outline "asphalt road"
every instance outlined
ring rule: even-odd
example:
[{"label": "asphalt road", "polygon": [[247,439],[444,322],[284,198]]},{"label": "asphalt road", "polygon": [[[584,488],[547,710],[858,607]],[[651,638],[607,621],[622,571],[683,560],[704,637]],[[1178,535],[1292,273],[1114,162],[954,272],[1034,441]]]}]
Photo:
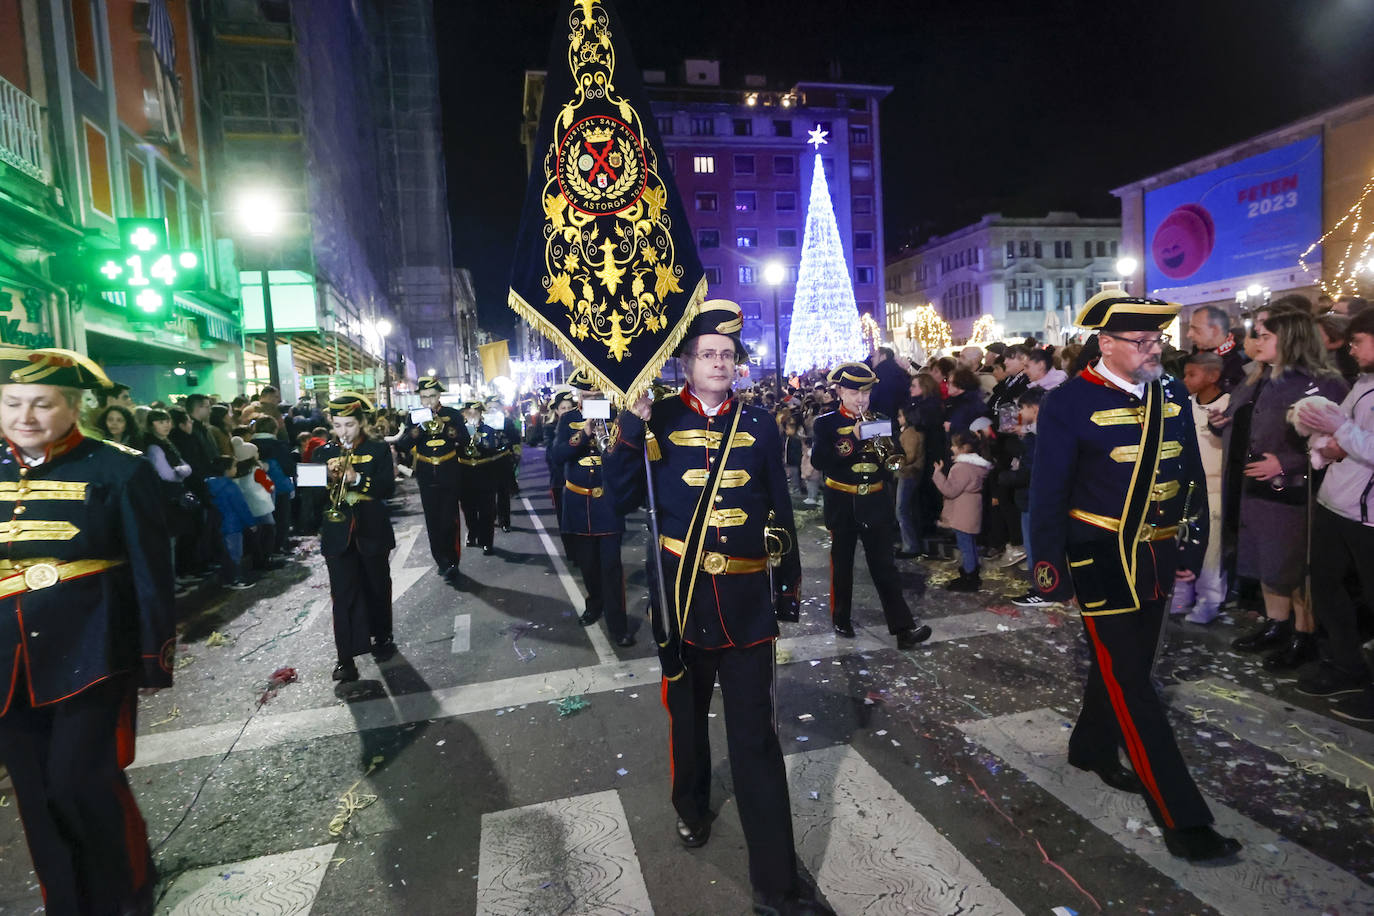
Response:
[{"label": "asphalt road", "polygon": [[[393,566],[398,656],[381,666],[360,658],[361,682],[335,686],[327,577],[315,542],[302,542],[293,562],[244,592],[204,592],[186,598],[176,686],[142,702],[138,759],[130,772],[166,884],[158,912],[257,914],[745,913],[750,911],[746,858],[726,757],[722,717],[714,719],[716,821],[709,844],[694,851],[679,847],[668,797],[667,739],[657,665],[644,623],[643,523],[633,518],[623,549],[637,645],[614,648],[601,627],[579,627],[580,587],[560,556],[540,450],[527,450],[512,533],[498,533],[495,554],[465,551],[456,588],[434,574],[414,484],[403,485]],[[1065,748],[1088,659],[1080,624],[1070,613],[1017,612],[1005,599],[1024,590],[1021,572],[988,570],[982,594],[953,596],[937,587],[955,572],[949,564],[905,562],[907,594],[936,635],[916,652],[898,653],[861,567],[856,595],[857,641],[834,638],[828,623],[828,539],[815,511],[799,514],[806,597],[801,623],[785,625],[777,672],[778,722],[789,769],[798,851],[807,876],[839,913],[1097,913],[1353,914],[1374,912],[1373,735],[1325,714],[1327,702],[1305,697],[1227,648],[1236,624],[1171,627],[1158,671],[1186,755],[1223,828],[1247,843],[1239,862],[1225,867],[1193,867],[1169,857],[1140,800],[1111,790],[1064,764]],[[0,805],[0,913],[37,913],[42,907],[12,797]],[[300,679],[271,693],[267,679],[280,667],[295,667]]]}]

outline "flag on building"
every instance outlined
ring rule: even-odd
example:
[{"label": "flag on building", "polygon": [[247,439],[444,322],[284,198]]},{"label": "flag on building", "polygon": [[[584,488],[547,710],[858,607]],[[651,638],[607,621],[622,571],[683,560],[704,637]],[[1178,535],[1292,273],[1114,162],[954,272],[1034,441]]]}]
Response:
[{"label": "flag on building", "polygon": [[645,391],[685,332],[706,294],[706,281],[654,119],[626,38],[609,0],[560,0],[532,167],[517,242],[508,302],[511,308],[553,342],[579,368],[588,370],[607,393],[626,401]]}]

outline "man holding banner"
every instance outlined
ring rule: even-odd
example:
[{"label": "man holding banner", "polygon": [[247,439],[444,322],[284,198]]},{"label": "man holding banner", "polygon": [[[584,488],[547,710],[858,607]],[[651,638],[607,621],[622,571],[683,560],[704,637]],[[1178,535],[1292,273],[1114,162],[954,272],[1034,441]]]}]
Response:
[{"label": "man holding banner", "polygon": [[[655,631],[664,668],[663,696],[670,713],[673,794],[680,840],[689,847],[706,843],[710,829],[707,713],[716,677],[722,681],[733,776],[748,849],[757,912],[829,913],[799,893],[786,776],[773,717],[775,616],[797,619],[800,566],[777,427],[766,413],[740,405],[730,394],[737,360],[744,359],[739,305],[724,301],[706,302],[706,281],[648,103],[609,0],[561,0],[514,266],[508,305],[551,341],[611,399],[636,410],[622,412],[602,467],[622,513],[648,500],[651,537],[650,580],[655,588]],[[653,406],[642,396],[670,355],[683,355],[689,384],[682,394]],[[656,438],[645,444],[646,426]]]}]

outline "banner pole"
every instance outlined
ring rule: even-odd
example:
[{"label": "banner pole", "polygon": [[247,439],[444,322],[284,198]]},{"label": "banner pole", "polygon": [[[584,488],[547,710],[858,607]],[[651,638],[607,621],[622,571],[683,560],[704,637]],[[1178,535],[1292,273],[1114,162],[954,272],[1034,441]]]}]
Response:
[{"label": "banner pole", "polygon": [[666,645],[672,640],[672,632],[669,626],[670,620],[668,612],[657,515],[655,490],[652,473],[652,466],[647,441],[643,450],[646,480],[646,490],[648,499],[647,520],[648,532],[650,540],[649,549],[652,560],[657,596],[657,617]]}]

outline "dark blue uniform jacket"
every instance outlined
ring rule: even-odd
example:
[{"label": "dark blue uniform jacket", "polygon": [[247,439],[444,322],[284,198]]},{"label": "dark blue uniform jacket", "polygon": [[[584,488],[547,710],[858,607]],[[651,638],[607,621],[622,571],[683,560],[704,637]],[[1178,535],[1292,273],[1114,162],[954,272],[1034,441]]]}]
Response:
[{"label": "dark blue uniform jacket", "polygon": [[579,410],[573,409],[560,418],[552,451],[551,464],[559,469],[564,485],[560,528],[563,533],[577,535],[602,535],[624,533],[624,516],[618,512],[613,498],[606,485],[601,456],[594,447],[593,438]]}]

